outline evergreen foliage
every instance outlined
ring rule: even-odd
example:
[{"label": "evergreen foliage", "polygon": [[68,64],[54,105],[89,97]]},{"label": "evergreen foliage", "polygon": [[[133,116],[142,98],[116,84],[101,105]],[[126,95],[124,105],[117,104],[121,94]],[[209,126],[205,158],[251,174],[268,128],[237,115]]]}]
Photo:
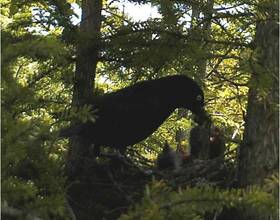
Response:
[{"label": "evergreen foliage", "polygon": [[[20,1],[5,1],[2,5],[1,11],[2,33],[2,66],[2,107],[1,116],[2,136],[1,140],[2,192],[2,217],[7,218],[26,219],[39,217],[43,219],[66,219],[68,215],[66,203],[66,179],[63,173],[65,149],[65,141],[57,141],[55,133],[57,127],[51,115],[52,111],[63,110],[70,97],[70,85],[62,78],[62,74],[69,75],[73,70],[73,66],[68,59],[71,53],[59,39],[59,27],[53,26],[51,31],[45,27],[44,19],[49,22],[54,22],[45,17],[35,17],[35,7],[41,7],[41,11],[52,6],[46,3],[28,1],[24,4]],[[36,18],[40,18],[40,22],[36,22]]]},{"label": "evergreen foliage", "polygon": [[254,212],[263,219],[276,219],[278,215],[277,197],[274,197],[262,188],[255,186],[251,186],[246,189],[221,189],[209,186],[197,187],[192,188],[192,187],[181,188],[176,191],[172,190],[162,181],[154,181],[149,185],[146,188],[143,199],[139,205],[137,205],[126,214],[122,215],[119,219],[121,220],[138,219],[185,219],[196,220],[203,219],[208,216],[217,216],[221,213],[223,209],[236,208],[236,211],[249,210],[254,213]]},{"label": "evergreen foliage", "polygon": [[[254,82],[249,82],[251,71],[256,70],[261,76],[258,84],[265,95],[274,80],[273,76],[262,74],[265,70],[257,61],[260,57],[253,41],[257,23],[266,19],[268,12],[275,10],[271,5],[274,1],[229,0],[215,1],[214,8],[209,9],[205,1],[127,0],[138,5],[150,4],[157,8],[160,16],[143,21],[135,21],[110,1],[103,1],[102,24],[100,36],[90,36],[79,33],[79,24],[75,25],[73,21],[78,18],[73,9],[73,4],[81,8],[81,0],[3,0],[1,6],[1,39],[2,43],[1,70],[1,192],[1,218],[6,219],[74,219],[72,209],[66,201],[70,201],[68,190],[74,183],[68,181],[64,171],[70,141],[58,138],[58,132],[72,121],[95,121],[96,112],[87,106],[77,108],[71,106],[74,73],[76,68],[77,45],[82,43],[89,49],[98,46],[99,53],[94,90],[95,95],[125,87],[141,80],[154,79],[168,75],[185,74],[193,78],[203,85],[206,96],[206,110],[211,115],[213,123],[223,129],[227,150],[226,159],[221,168],[213,161],[195,161],[192,166],[186,164],[178,174],[172,171],[158,172],[155,168],[155,160],[166,140],[173,148],[180,143],[176,136],[177,130],[184,131],[184,147],[189,151],[188,134],[193,125],[190,115],[181,109],[176,110],[162,126],[152,135],[142,142],[130,147],[124,158],[115,158],[110,148],[104,148],[105,158],[84,160],[88,163],[88,176],[84,177],[89,183],[86,187],[82,185],[77,194],[88,198],[89,206],[81,202],[79,209],[84,213],[85,219],[116,219],[120,216],[121,220],[136,219],[204,219],[217,217],[226,210],[233,208],[238,211],[258,214],[263,219],[276,219],[278,215],[279,176],[277,172],[267,178],[262,186],[250,186],[240,189],[233,186],[236,177],[237,155],[236,151],[243,139],[243,135],[248,94],[248,89]],[[210,32],[206,24],[211,21]],[[202,74],[203,65],[206,71]]]}]

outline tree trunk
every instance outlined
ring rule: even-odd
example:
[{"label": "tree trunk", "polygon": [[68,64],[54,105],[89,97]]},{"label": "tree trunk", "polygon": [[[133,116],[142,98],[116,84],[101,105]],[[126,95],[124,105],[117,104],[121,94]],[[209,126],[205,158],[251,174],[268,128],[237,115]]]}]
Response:
[{"label": "tree trunk", "polygon": [[[82,0],[82,19],[80,29],[80,38],[79,42],[77,46],[77,56],[76,69],[74,79],[74,83],[72,105],[75,106],[80,106],[90,104],[92,99],[94,86],[94,81],[96,72],[96,68],[98,60],[98,51],[100,39],[101,17],[102,4],[102,0]],[[68,155],[67,168],[67,174],[70,179],[75,179],[77,174],[82,175],[81,171],[83,168],[84,158],[88,153],[89,147],[89,143],[78,137],[74,137],[76,138],[72,138]]]},{"label": "tree trunk", "polygon": [[252,73],[248,99],[247,114],[245,124],[245,130],[243,143],[240,148],[239,165],[239,185],[242,187],[253,184],[261,184],[266,177],[273,173],[278,172],[279,148],[279,120],[278,115],[279,87],[279,49],[279,27],[276,20],[268,20],[257,23],[255,40],[256,48],[254,52],[255,57],[255,62],[252,67],[253,71]]},{"label": "tree trunk", "polygon": [[[251,185],[258,185],[263,183],[265,178],[272,174],[279,172],[279,117],[278,119],[279,83],[279,66],[278,62],[279,58],[278,50],[279,40],[278,34],[279,28],[275,20],[262,21],[257,25],[255,41],[256,45],[255,54],[255,62],[252,67],[252,73],[248,99],[247,114],[245,122],[245,130],[243,142],[240,148],[239,156],[238,179],[238,183],[240,187],[245,187]],[[273,219],[269,216],[259,216],[247,210],[240,211],[240,210],[231,209],[224,212],[218,219],[234,219],[245,220],[252,219],[256,220]]]},{"label": "tree trunk", "polygon": [[[245,121],[245,130],[243,142],[240,148],[239,157],[238,183],[240,187],[245,187],[249,185],[259,185],[263,183],[265,178],[271,175],[279,172],[279,111],[278,107],[279,97],[279,27],[277,23],[278,15],[274,12],[279,9],[271,7],[271,11],[266,11],[271,17],[266,20],[259,22],[256,27],[255,46],[252,62],[252,73],[248,98],[247,114]],[[272,216],[256,216],[256,214],[247,210],[240,213],[239,219],[243,220],[253,219],[255,220],[272,219]]]},{"label": "tree trunk", "polygon": [[74,105],[82,105],[90,103],[93,94],[94,80],[96,71],[96,67],[98,60],[98,50],[100,39],[101,18],[102,0],[82,0],[82,19],[80,29],[81,37],[78,45],[77,46],[77,56],[76,69],[74,81],[73,102]]},{"label": "tree trunk", "polygon": [[[93,96],[94,82],[98,60],[99,45],[100,39],[101,20],[102,0],[82,0],[82,19],[80,29],[79,41],[77,47],[77,56],[76,69],[74,79],[73,93],[72,106],[82,106],[88,104],[90,104]],[[92,169],[89,169],[95,159],[90,157],[90,145],[87,141],[80,137],[73,137],[70,142],[70,147],[67,160],[66,169],[66,173],[69,181],[68,194],[68,198],[69,204],[73,210],[77,220],[82,219],[82,220],[93,219],[92,208],[92,203],[95,198],[91,190],[93,187],[88,178],[95,173],[91,173]]]},{"label": "tree trunk", "polygon": [[[274,173],[278,173],[279,165],[279,120],[278,116],[279,86],[279,27],[277,23],[278,17],[277,13],[278,7],[274,8],[267,4],[265,7],[258,7],[267,10],[262,15],[266,14],[271,17],[261,20],[256,26],[255,47],[251,61],[252,74],[251,75],[248,97],[247,113],[245,121],[245,129],[243,142],[239,148],[238,173],[238,186],[244,188],[250,185],[259,185],[263,183],[265,178]],[[225,209],[217,219],[221,220],[225,219],[232,220],[230,219],[248,220],[252,219],[257,220],[274,219],[270,216],[260,216],[248,210],[233,209]],[[267,11],[270,7],[271,11]]]}]

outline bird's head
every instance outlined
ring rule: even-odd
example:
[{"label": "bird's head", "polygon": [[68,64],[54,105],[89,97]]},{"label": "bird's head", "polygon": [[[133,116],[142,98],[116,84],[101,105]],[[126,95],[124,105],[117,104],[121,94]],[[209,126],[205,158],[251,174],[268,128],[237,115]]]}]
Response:
[{"label": "bird's head", "polygon": [[210,117],[206,111],[205,112],[204,105],[205,107],[204,96],[202,89],[201,91],[199,91],[191,97],[190,98],[190,103],[189,101],[186,107],[187,108],[195,115],[194,117],[194,121],[200,125],[207,123],[211,123],[211,121]]},{"label": "bird's head", "polygon": [[204,95],[202,89],[200,92],[199,90],[193,94],[190,95],[192,96],[187,99],[189,100],[186,100],[186,108],[188,108],[193,114],[197,115],[201,115],[204,111]]},{"label": "bird's head", "polygon": [[184,76],[179,76],[175,79],[177,80],[176,84],[176,88],[174,85],[174,89],[176,93],[177,99],[177,107],[180,107],[189,109],[195,116],[194,120],[199,124],[204,124],[207,120],[207,122],[211,120],[204,108],[205,104],[204,99],[204,93],[200,86],[192,79],[188,77]]}]

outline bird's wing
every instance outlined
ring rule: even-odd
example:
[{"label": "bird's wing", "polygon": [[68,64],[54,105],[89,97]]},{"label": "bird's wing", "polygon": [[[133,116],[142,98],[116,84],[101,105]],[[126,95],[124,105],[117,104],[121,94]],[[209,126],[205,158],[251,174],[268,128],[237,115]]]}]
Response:
[{"label": "bird's wing", "polygon": [[125,117],[127,118],[136,117],[143,114],[151,114],[153,115],[158,112],[162,110],[165,106],[162,106],[162,104],[157,98],[152,95],[148,96],[143,96],[139,97],[128,94],[124,94],[124,95],[113,96],[107,97],[95,103],[93,103],[93,106],[96,106],[97,110],[97,115],[98,115],[111,118],[112,117],[116,117],[120,118]]}]

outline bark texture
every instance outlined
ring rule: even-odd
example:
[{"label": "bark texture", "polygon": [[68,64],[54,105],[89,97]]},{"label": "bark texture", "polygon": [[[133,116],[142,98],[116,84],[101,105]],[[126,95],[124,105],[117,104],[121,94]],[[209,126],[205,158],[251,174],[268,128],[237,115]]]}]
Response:
[{"label": "bark texture", "polygon": [[[74,78],[73,97],[72,102],[73,106],[81,106],[92,103],[91,102],[93,94],[94,82],[96,72],[96,68],[98,61],[98,53],[100,42],[101,15],[102,5],[102,0],[82,0],[82,19],[80,29],[79,41],[77,47],[77,56],[76,69]],[[88,156],[89,147],[89,143],[86,143],[82,138],[76,137],[72,138],[69,151],[67,165],[67,174],[70,179],[75,179],[77,175],[82,175],[82,169],[84,169],[84,165],[85,161],[83,157]]]},{"label": "bark texture", "polygon": [[279,95],[279,27],[276,20],[268,20],[257,23],[255,42],[256,47],[252,59],[252,69],[253,69],[250,86],[248,100],[247,113],[245,125],[244,141],[240,148],[239,167],[239,184],[241,187],[253,184],[260,184],[263,182],[264,178],[275,172],[278,172],[279,150],[279,108],[278,110]]},{"label": "bark texture", "polygon": [[[88,104],[90,104],[93,96],[94,82],[98,60],[98,56],[100,41],[101,18],[102,4],[102,0],[82,0],[82,17],[79,34],[79,38],[77,46],[77,54],[76,69],[74,77],[73,95],[72,104],[74,106],[82,106]],[[96,199],[91,190],[93,187],[91,183],[87,178],[94,174],[91,171],[91,161],[95,159],[90,154],[91,145],[80,137],[73,137],[70,142],[70,147],[67,160],[66,169],[66,173],[69,181],[68,194],[68,201],[74,213],[77,220],[82,219],[82,220],[93,219],[92,209],[93,199]]]}]

